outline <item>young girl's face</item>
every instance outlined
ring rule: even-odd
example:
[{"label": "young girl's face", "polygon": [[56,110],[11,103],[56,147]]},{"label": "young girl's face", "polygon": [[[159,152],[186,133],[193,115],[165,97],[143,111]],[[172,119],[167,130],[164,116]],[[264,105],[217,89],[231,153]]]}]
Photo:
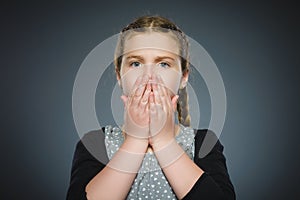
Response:
[{"label": "young girl's face", "polygon": [[181,62],[180,62],[178,42],[169,33],[151,32],[150,33],[146,32],[147,33],[137,33],[131,36],[125,41],[123,58],[120,71],[121,79],[121,83],[123,88],[123,92],[126,96],[130,96],[133,92],[134,84],[137,78],[144,75],[148,75],[152,81],[155,81],[154,77],[158,75],[162,78],[165,87],[166,87],[170,97],[176,95],[180,85],[183,82],[187,81],[187,76],[182,76]]}]

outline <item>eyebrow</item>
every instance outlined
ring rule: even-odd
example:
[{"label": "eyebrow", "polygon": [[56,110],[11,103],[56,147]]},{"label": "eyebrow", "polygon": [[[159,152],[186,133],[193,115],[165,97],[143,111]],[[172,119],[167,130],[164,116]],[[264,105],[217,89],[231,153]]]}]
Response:
[{"label": "eyebrow", "polygon": [[142,56],[132,55],[131,56],[127,56],[126,55],[125,60],[133,59],[142,60],[143,62],[144,58]]},{"label": "eyebrow", "polygon": [[[167,56],[156,56],[155,58],[155,62],[157,62],[165,59],[169,59],[173,61],[175,61],[175,59],[171,57]],[[128,56],[124,59],[127,60],[132,59],[134,58],[138,60],[144,61],[144,58],[142,56],[136,55],[130,55],[132,56]]]},{"label": "eyebrow", "polygon": [[169,59],[173,61],[175,61],[175,59],[171,57],[167,56],[157,56],[155,59],[155,61],[161,61],[159,60]]}]

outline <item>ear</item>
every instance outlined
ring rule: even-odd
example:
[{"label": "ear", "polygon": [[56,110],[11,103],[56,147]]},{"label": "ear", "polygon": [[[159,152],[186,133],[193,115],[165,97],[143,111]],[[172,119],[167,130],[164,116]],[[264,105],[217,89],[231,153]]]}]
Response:
[{"label": "ear", "polygon": [[187,73],[186,73],[182,76],[180,86],[180,89],[182,89],[187,86],[188,78],[189,74]]}]

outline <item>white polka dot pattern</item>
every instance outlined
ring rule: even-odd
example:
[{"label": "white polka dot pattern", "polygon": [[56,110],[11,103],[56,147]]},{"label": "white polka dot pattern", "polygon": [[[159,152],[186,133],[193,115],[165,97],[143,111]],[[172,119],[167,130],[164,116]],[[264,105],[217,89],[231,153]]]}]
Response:
[{"label": "white polka dot pattern", "polygon": [[[162,199],[177,199],[175,194],[169,184],[161,169],[157,160],[154,153],[149,152],[145,154],[141,167],[138,172],[130,191],[128,194],[127,199],[133,200],[140,199],[153,199],[157,200]],[[121,131],[118,127],[113,127],[108,124],[105,128],[105,142],[108,158],[111,159],[116,151],[117,151],[124,141],[123,135]],[[185,127],[181,124],[179,124],[180,128],[180,131],[176,138],[177,143],[183,148],[189,157],[193,160],[194,156],[194,130],[189,127]]]}]

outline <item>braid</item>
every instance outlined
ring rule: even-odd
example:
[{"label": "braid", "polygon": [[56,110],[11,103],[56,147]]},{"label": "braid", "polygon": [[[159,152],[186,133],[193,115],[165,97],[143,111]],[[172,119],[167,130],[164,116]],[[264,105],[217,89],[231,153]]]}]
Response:
[{"label": "braid", "polygon": [[190,126],[191,121],[191,117],[189,113],[189,107],[188,100],[187,87],[183,87],[185,88],[179,89],[179,97],[177,105],[178,117],[178,122],[185,126]]}]

